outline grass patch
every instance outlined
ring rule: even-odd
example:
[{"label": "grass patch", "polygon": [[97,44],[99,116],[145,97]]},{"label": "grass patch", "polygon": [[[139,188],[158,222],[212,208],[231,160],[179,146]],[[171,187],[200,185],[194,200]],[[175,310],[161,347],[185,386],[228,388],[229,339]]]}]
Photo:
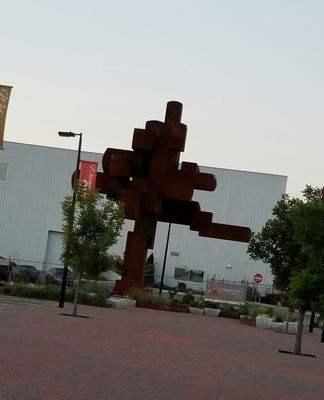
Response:
[{"label": "grass patch", "polygon": [[[61,286],[50,284],[32,284],[14,283],[12,286],[2,287],[0,293],[13,296],[19,297],[39,299],[55,301],[59,301]],[[97,285],[94,281],[89,285],[82,285],[79,291],[79,304],[102,306],[106,306],[107,304],[106,298],[109,297],[107,288],[102,285]],[[66,287],[65,300],[67,302],[73,302],[75,293],[75,287]]]}]

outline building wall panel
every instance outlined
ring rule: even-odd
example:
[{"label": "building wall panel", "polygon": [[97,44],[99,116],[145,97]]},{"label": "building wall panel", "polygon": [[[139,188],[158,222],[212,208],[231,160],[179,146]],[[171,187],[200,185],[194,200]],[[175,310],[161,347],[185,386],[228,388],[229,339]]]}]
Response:
[{"label": "building wall panel", "polygon": [[[0,255],[18,260],[34,261],[36,266],[42,267],[45,260],[49,232],[61,232],[62,223],[61,204],[67,194],[71,194],[71,175],[75,168],[77,151],[17,143],[5,142],[5,150],[1,152],[1,163],[8,163],[8,182],[0,182]],[[285,191],[287,178],[283,176],[218,168],[201,167],[202,172],[214,173],[217,180],[217,189],[213,192],[195,191],[193,199],[200,202],[202,210],[214,212],[214,222],[248,226],[254,231],[259,231],[267,219],[271,217],[271,209]],[[181,266],[204,271],[204,277],[231,280],[252,280],[255,273],[260,271],[264,276],[264,283],[272,283],[272,277],[268,266],[250,260],[246,252],[247,244],[200,237],[186,226],[172,225],[166,263],[166,277],[173,277],[175,267]],[[168,224],[158,223],[155,245],[153,251],[156,263],[156,280],[161,275],[166,243]],[[133,228],[133,221],[126,221],[122,236],[117,244],[111,248],[111,252],[122,255],[125,248],[127,231]],[[101,166],[102,154],[82,152],[81,159],[99,162],[99,171]]]},{"label": "building wall panel", "polygon": [[[195,191],[194,199],[200,201],[202,211],[213,211],[213,221],[216,222],[250,227],[254,231],[260,231],[266,220],[271,218],[273,207],[285,191],[287,178],[283,176],[217,168],[201,167],[202,172],[214,173],[217,180],[217,189],[213,192]],[[247,254],[247,244],[201,237],[195,232],[190,231],[187,227],[172,225],[165,274],[170,277],[174,275],[175,264],[187,266],[191,268],[205,271],[205,278],[211,278],[240,281],[241,280],[252,281],[256,272],[262,273],[264,277],[264,283],[271,284],[272,280],[271,272],[269,267],[260,262],[251,261]],[[163,263],[166,240],[167,224],[160,224],[158,231],[154,252],[158,262],[157,275],[161,274],[161,267]],[[181,253],[176,260],[171,256],[171,252]]]}]

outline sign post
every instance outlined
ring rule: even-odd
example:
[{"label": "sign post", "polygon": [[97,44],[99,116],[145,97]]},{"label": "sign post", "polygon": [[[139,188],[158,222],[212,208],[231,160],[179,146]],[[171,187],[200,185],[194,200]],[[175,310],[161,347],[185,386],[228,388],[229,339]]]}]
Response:
[{"label": "sign post", "polygon": [[258,284],[262,282],[263,280],[263,275],[260,273],[256,273],[254,276],[253,281],[254,279],[254,283],[256,283],[256,289],[254,286],[254,301],[256,301],[257,294],[258,290]]}]

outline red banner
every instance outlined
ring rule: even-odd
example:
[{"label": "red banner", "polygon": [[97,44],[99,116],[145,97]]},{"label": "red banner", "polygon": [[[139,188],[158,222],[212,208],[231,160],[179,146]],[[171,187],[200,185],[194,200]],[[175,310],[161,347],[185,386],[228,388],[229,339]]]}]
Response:
[{"label": "red banner", "polygon": [[3,149],[4,130],[7,111],[8,104],[12,87],[8,86],[0,85],[0,149]]},{"label": "red banner", "polygon": [[79,181],[86,187],[88,191],[92,191],[95,187],[97,171],[98,167],[98,162],[86,161],[81,161],[81,168],[80,172]]}]

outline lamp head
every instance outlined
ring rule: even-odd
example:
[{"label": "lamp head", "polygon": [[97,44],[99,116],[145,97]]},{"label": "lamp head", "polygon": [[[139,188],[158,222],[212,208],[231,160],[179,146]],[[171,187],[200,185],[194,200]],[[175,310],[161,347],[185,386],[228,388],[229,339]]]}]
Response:
[{"label": "lamp head", "polygon": [[70,131],[71,132],[65,132],[59,131],[58,134],[59,136],[66,137],[75,137],[77,134],[74,133]]}]

